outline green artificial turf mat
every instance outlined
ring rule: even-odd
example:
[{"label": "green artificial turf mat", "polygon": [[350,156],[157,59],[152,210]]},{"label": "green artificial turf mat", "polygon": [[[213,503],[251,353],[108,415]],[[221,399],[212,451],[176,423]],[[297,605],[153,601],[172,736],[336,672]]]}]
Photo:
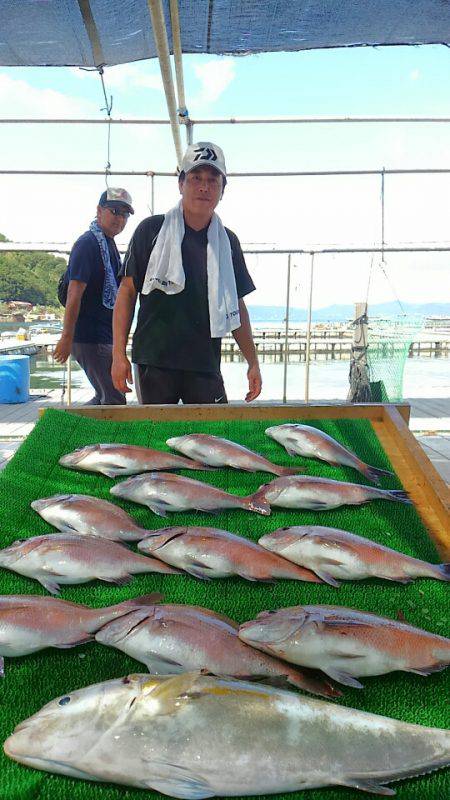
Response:
[{"label": "green artificial turf mat", "polygon": [[[337,468],[309,459],[292,459],[279,444],[263,434],[266,427],[281,421],[129,422],[98,421],[49,409],[0,475],[0,539],[2,548],[19,538],[53,532],[52,527],[30,508],[31,500],[59,493],[85,493],[116,502],[129,512],[140,526],[152,529],[181,524],[219,527],[256,540],[264,533],[287,524],[319,524],[346,529],[416,557],[435,562],[440,560],[414,507],[386,501],[375,501],[359,507],[346,507],[326,512],[274,509],[269,517],[238,510],[211,515],[198,512],[170,514],[167,519],[155,516],[147,507],[113,498],[108,491],[115,481],[98,474],[72,471],[58,466],[58,457],[82,445],[110,441],[144,445],[167,450],[166,438],[191,432],[207,432],[236,441],[285,466],[307,465],[309,474],[365,484],[365,479],[350,468]],[[370,611],[393,618],[404,617],[410,623],[442,635],[448,635],[447,604],[447,584],[423,579],[406,586],[378,580],[345,583],[339,588],[285,580],[273,585],[250,583],[239,578],[202,582],[188,576],[148,575],[136,576],[128,586],[119,588],[102,582],[62,587],[61,598],[98,607],[154,591],[163,592],[166,602],[203,605],[243,623],[263,610],[301,604],[335,604]],[[0,682],[0,741],[4,741],[17,724],[54,698],[81,687],[134,672],[145,672],[145,666],[113,649],[92,643],[67,650],[48,649],[22,658],[5,659],[5,679]],[[364,679],[365,690],[344,689],[343,705],[433,727],[448,727],[448,670],[426,677],[402,673]],[[21,766],[0,753],[0,800],[87,800],[136,800],[145,796],[143,791],[57,776]],[[390,464],[367,420],[323,420],[312,423],[356,451],[370,465],[390,469]],[[450,770],[392,784],[400,800],[445,800],[450,797]],[[225,469],[217,471],[179,473],[211,483],[236,494],[249,494],[276,476]],[[0,568],[0,593],[5,594],[47,594],[39,583]],[[342,788],[330,788],[298,793],[299,800],[341,800],[366,797],[362,792]],[[382,477],[382,488],[402,488],[397,478]]]}]

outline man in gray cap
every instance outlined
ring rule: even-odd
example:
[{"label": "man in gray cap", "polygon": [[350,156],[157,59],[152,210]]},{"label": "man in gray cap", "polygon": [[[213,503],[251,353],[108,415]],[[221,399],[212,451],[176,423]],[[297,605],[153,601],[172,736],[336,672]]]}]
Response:
[{"label": "man in gray cap", "polygon": [[132,379],[131,365],[125,352],[137,297],[141,300],[132,349],[132,360],[136,367],[136,389],[139,401],[146,404],[187,403],[227,403],[227,397],[220,369],[221,338],[231,331],[248,365],[249,390],[245,398],[248,403],[261,393],[261,377],[244,296],[256,289],[247,269],[239,241],[235,234],[223,226],[215,211],[226,185],[226,168],[222,149],[211,142],[199,142],[188,147],[183,159],[179,176],[180,203],[164,215],[156,215],[143,220],[134,233],[125,258],[113,321],[113,384],[119,392],[127,393]]},{"label": "man in gray cap", "polygon": [[118,277],[121,266],[120,256],[113,238],[122,232],[130,215],[134,213],[131,196],[123,188],[109,188],[100,196],[95,219],[88,229],[75,243],[71,252],[65,278],[67,286],[63,331],[54,353],[55,360],[63,364],[71,353],[85,372],[96,393],[89,403],[97,405],[125,404],[126,396],[114,387],[111,378],[112,352],[112,315],[118,287]]}]

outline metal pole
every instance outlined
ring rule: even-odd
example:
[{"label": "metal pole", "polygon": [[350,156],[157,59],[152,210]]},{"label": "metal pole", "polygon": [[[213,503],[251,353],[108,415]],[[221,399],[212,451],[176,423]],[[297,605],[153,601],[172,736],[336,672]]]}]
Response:
[{"label": "metal pole", "polygon": [[309,293],[308,316],[307,322],[306,343],[305,366],[305,402],[309,403],[309,376],[310,354],[311,330],[312,307],[313,285],[314,261],[314,252],[309,253],[311,257],[310,266],[310,289]]},{"label": "metal pole", "polygon": [[381,242],[382,252],[381,259],[384,263],[385,228],[385,170],[384,166],[381,175]]},{"label": "metal pole", "polygon": [[71,356],[70,353],[67,362],[67,405],[70,406],[72,401],[71,394],[71,374],[72,370],[71,365]]},{"label": "metal pole", "polygon": [[285,322],[285,331],[284,354],[284,366],[283,389],[283,403],[287,403],[287,376],[288,354],[289,317],[290,305],[290,287],[291,265],[291,254],[288,255],[287,280],[286,311]]},{"label": "metal pole", "polygon": [[152,173],[151,180],[151,215],[154,215],[154,208],[155,190],[154,179],[155,177]]},{"label": "metal pole", "polygon": [[170,62],[170,53],[163,9],[161,0],[148,0],[148,4],[150,12],[154,39],[160,65],[161,73],[169,116],[178,165],[181,163],[183,153],[182,149],[177,110],[177,106]]}]

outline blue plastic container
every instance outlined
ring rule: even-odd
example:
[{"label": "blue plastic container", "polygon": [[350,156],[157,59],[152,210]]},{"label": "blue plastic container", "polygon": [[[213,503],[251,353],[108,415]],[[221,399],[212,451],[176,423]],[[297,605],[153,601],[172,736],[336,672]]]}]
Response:
[{"label": "blue plastic container", "polygon": [[28,355],[0,355],[0,403],[22,403],[29,401],[30,375],[30,360]]}]

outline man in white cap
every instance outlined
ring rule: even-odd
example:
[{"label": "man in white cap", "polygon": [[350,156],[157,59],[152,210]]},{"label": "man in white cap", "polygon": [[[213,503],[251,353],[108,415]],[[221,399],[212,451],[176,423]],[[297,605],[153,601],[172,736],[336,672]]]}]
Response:
[{"label": "man in white cap", "polygon": [[55,360],[63,364],[71,353],[85,372],[95,392],[90,404],[101,405],[126,404],[125,394],[114,388],[111,377],[112,355],[112,313],[117,294],[121,261],[114,239],[124,228],[130,215],[134,213],[131,196],[123,188],[108,188],[100,197],[95,220],[91,224],[89,229],[74,243],[64,280],[67,287],[63,331],[54,353]]},{"label": "man in white cap", "polygon": [[239,241],[235,234],[223,226],[215,211],[226,185],[226,168],[222,149],[210,142],[199,142],[188,147],[184,156],[179,177],[180,203],[165,215],[156,215],[143,220],[133,235],[125,259],[113,320],[113,384],[119,392],[127,393],[132,379],[131,365],[126,355],[126,347],[138,293],[141,301],[132,348],[132,360],[136,367],[136,389],[139,401],[146,404],[187,403],[227,403],[227,397],[220,369],[221,337],[231,331],[248,365],[249,390],[245,398],[248,403],[261,393],[261,377],[247,310],[243,298],[256,288],[247,270]]}]

